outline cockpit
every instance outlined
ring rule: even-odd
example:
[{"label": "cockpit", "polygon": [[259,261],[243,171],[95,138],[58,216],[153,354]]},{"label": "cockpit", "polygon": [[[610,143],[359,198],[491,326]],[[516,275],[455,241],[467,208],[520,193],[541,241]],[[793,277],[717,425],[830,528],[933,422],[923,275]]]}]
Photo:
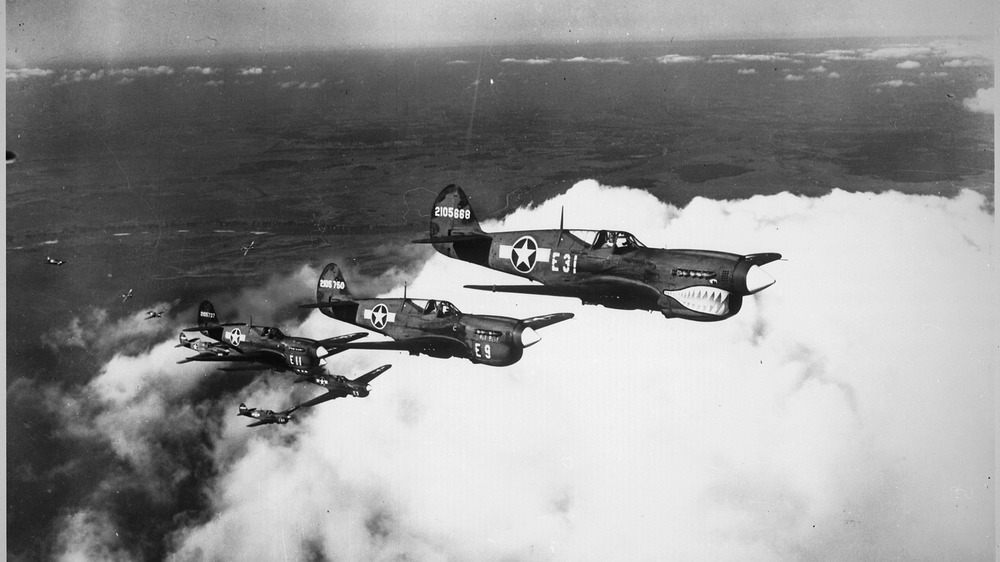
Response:
[{"label": "cockpit", "polygon": [[430,299],[426,300],[408,299],[404,304],[404,309],[408,309],[424,316],[433,316],[439,318],[445,318],[459,315],[460,311],[451,303],[447,301]]},{"label": "cockpit", "polygon": [[253,330],[258,333],[259,336],[266,339],[281,339],[285,337],[283,333],[277,328],[271,327],[264,327],[254,326]]},{"label": "cockpit", "polygon": [[610,248],[614,252],[625,252],[637,248],[642,248],[646,247],[631,234],[624,231],[602,230],[596,232],[596,235],[590,249],[603,249]]}]

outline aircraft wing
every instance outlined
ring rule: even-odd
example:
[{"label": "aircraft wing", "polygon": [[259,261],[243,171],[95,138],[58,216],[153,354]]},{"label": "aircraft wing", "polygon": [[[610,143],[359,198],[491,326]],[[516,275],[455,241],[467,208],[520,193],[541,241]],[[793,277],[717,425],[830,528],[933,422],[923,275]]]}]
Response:
[{"label": "aircraft wing", "polygon": [[326,347],[338,346],[345,343],[365,337],[369,334],[365,332],[358,332],[329,338],[317,342],[318,345]]},{"label": "aircraft wing", "polygon": [[658,292],[648,284],[635,280],[622,277],[606,276],[598,276],[569,285],[559,285],[555,286],[538,284],[504,285],[465,285],[466,288],[489,291],[578,298],[585,301],[625,300],[646,301],[651,301],[655,303],[659,296]]},{"label": "aircraft wing", "polygon": [[264,420],[260,420],[253,423],[247,425],[247,427],[254,427],[267,424],[268,423],[272,423],[272,422]]},{"label": "aircraft wing", "polygon": [[423,352],[430,350],[438,350],[447,351],[453,354],[463,355],[466,351],[465,345],[453,338],[429,335],[398,341],[394,340],[373,342],[353,342],[342,345],[341,348],[354,349],[391,350]]},{"label": "aircraft wing", "polygon": [[375,378],[390,368],[392,366],[388,364],[379,367],[360,376],[353,382],[364,384],[368,384]]},{"label": "aircraft wing", "polygon": [[524,324],[534,329],[539,329],[574,317],[574,314],[570,313],[557,313],[529,318],[521,321]]},{"label": "aircraft wing", "polygon": [[337,388],[329,391],[317,397],[298,405],[296,408],[305,408],[314,406],[334,399],[348,396],[350,393],[347,389],[341,388]]}]

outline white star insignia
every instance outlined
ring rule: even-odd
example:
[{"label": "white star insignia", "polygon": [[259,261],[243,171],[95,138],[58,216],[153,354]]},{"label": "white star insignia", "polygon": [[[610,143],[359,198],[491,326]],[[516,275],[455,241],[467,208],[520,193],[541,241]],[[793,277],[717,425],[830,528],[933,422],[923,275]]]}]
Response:
[{"label": "white star insignia", "polygon": [[537,243],[530,236],[525,236],[517,241],[513,247],[512,263],[517,270],[523,272],[527,272],[531,271],[535,263],[537,248]]}]

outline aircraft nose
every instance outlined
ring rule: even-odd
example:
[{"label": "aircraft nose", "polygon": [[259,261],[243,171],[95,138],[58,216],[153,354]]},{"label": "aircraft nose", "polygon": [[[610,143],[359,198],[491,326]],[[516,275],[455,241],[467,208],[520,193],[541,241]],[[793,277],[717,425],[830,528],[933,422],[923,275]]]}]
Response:
[{"label": "aircraft nose", "polygon": [[775,283],[775,279],[773,278],[757,265],[752,265],[747,272],[745,281],[747,294],[754,294],[770,286]]},{"label": "aircraft nose", "polygon": [[525,327],[521,332],[520,337],[521,343],[524,348],[528,347],[540,341],[541,337],[537,332],[537,331],[530,327]]}]

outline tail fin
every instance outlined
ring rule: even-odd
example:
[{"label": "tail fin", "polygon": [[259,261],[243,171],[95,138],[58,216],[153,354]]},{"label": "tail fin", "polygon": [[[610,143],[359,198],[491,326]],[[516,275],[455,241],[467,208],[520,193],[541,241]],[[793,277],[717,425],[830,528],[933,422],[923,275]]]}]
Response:
[{"label": "tail fin", "polygon": [[437,251],[451,257],[482,265],[487,265],[492,238],[482,230],[464,191],[455,184],[449,184],[440,193],[432,206],[429,232],[430,238],[414,241],[418,243],[431,243]]},{"label": "tail fin", "polygon": [[198,313],[198,327],[203,335],[217,339],[221,337],[222,331],[214,307],[210,301],[204,299],[199,306]]},{"label": "tail fin", "polygon": [[334,263],[329,263],[324,269],[319,278],[317,285],[316,304],[299,305],[303,308],[319,308],[323,314],[329,317],[348,322],[354,322],[358,305],[353,299],[339,266]]},{"label": "tail fin", "polygon": [[351,300],[352,296],[347,286],[341,270],[337,264],[329,262],[326,266],[320,276],[317,285],[317,295],[316,299],[318,303],[323,303],[338,300]]}]

